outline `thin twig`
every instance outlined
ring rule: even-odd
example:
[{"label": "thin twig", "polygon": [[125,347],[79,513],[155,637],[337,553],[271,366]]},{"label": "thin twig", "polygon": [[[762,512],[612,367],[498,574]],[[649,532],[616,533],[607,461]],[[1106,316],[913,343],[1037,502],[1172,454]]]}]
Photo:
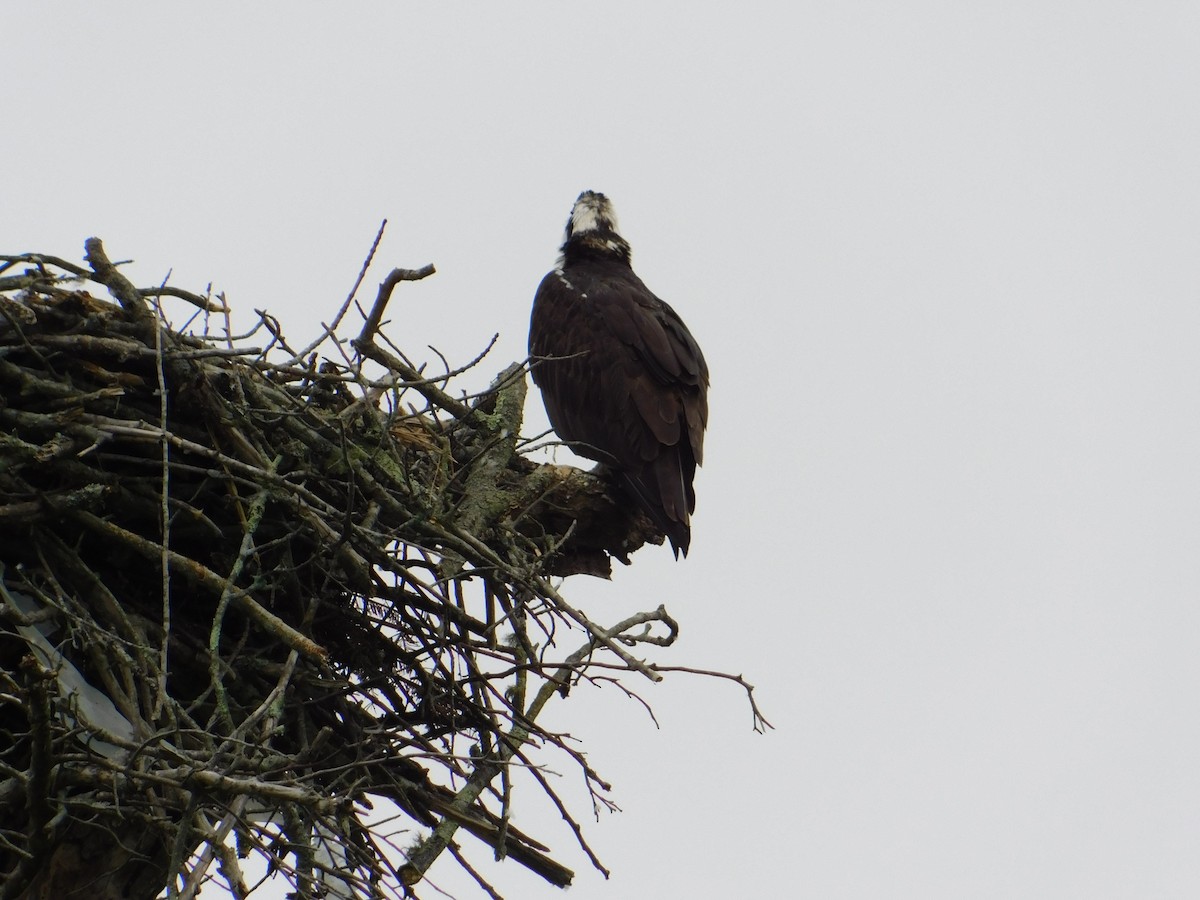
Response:
[{"label": "thin twig", "polygon": [[351,289],[341,307],[329,325],[324,328],[324,334],[302,350],[294,354],[291,359],[282,364],[289,367],[298,363],[318,349],[328,336],[335,334],[337,330],[353,302],[377,251],[387,225],[386,217],[381,223],[375,237]]}]

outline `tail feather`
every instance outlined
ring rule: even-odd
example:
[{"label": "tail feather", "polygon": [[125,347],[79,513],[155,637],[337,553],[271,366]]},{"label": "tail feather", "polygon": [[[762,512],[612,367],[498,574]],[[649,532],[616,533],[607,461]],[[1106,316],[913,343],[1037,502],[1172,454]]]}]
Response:
[{"label": "tail feather", "polygon": [[690,542],[690,513],[694,506],[694,496],[690,484],[685,482],[677,454],[665,453],[635,472],[626,470],[620,473],[622,481],[654,524],[667,536],[677,560],[681,554],[686,558]]}]

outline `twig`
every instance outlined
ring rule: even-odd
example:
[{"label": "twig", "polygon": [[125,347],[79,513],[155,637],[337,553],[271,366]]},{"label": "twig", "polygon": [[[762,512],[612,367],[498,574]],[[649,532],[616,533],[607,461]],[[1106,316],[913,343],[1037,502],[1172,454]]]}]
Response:
[{"label": "twig", "polygon": [[[211,682],[217,698],[217,713],[228,730],[234,728],[221,675],[221,662],[223,658],[220,649],[222,626],[225,612],[237,591],[236,584],[248,559],[255,547],[255,535],[262,521],[268,495],[267,488],[262,488],[253,499],[247,515],[240,548],[236,559],[225,581],[225,585],[217,602],[209,637],[210,669]],[[273,473],[278,461],[277,459],[269,469]],[[169,551],[164,547],[164,555]]]},{"label": "twig", "polygon": [[436,270],[432,264],[428,264],[416,270],[395,268],[389,273],[380,285],[376,299],[354,344],[371,345],[382,322],[386,306],[394,289],[400,282],[421,280],[434,274]]},{"label": "twig", "polygon": [[291,359],[283,363],[284,367],[297,364],[316,350],[326,340],[328,336],[335,333],[354,300],[376,253],[387,225],[386,217],[381,223],[376,235],[350,291],[345,300],[330,324],[324,328],[324,334],[302,350],[294,354]]},{"label": "twig", "polygon": [[158,287],[139,289],[139,294],[144,298],[168,296],[181,299],[206,312],[222,312],[226,309],[223,304],[216,303],[205,297],[179,288],[163,284]]},{"label": "twig", "polygon": [[355,349],[364,356],[377,362],[403,378],[406,386],[411,386],[437,407],[443,409],[459,419],[465,419],[473,413],[471,409],[434,386],[435,379],[423,379],[418,371],[407,363],[380,347],[374,339],[382,322],[385,309],[395,288],[400,282],[420,280],[432,274],[436,271],[431,263],[417,270],[394,268],[380,285],[376,299],[366,319],[359,336],[351,342]]},{"label": "twig", "polygon": [[[169,549],[167,555],[169,564],[181,574],[223,595],[228,587],[230,599],[245,613],[259,625],[291,647],[310,658],[322,660],[328,655],[326,650],[265,609],[246,592],[232,587],[226,580],[198,562]],[[146,558],[158,561],[162,548],[127,530],[85,511],[75,511],[75,518],[90,529],[125,544]]]},{"label": "twig", "polygon": [[680,672],[699,675],[732,681],[739,685],[745,690],[751,707],[753,731],[764,734],[767,729],[774,729],[773,725],[763,715],[753,696],[754,686],[745,680],[741,674],[735,675],[714,670],[701,669],[692,667],[655,664],[653,668],[659,672]]},{"label": "twig", "polygon": [[[160,558],[162,609],[161,619],[163,635],[160,647],[160,660],[159,683],[155,707],[151,714],[152,721],[159,721],[167,696],[167,682],[169,647],[169,639],[171,632],[171,586],[168,553],[170,545],[170,443],[166,440],[168,420],[168,396],[165,367],[163,360],[163,328],[157,326],[154,330],[155,348],[155,372],[158,384],[159,402],[159,426],[164,437],[160,442],[161,457],[160,508],[160,540],[162,551]],[[161,308],[156,299],[154,306],[156,317],[161,321],[163,317]]]}]

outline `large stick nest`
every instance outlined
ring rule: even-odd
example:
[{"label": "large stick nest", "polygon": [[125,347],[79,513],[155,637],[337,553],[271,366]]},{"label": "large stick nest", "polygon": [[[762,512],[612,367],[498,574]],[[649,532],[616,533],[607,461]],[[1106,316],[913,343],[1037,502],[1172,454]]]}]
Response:
[{"label": "large stick nest", "polygon": [[[138,290],[107,260],[99,241],[91,240],[85,269],[51,257],[0,257],[0,857],[1,896],[153,897],[164,889],[183,897],[217,877],[238,897],[252,891],[239,859],[252,851],[289,879],[297,896],[377,897],[412,892],[434,859],[447,850],[475,875],[454,836],[459,827],[558,886],[569,885],[573,873],[508,820],[512,786],[539,783],[597,867],[579,827],[534,759],[555,746],[579,763],[598,809],[606,787],[576,748],[535,722],[544,704],[601,665],[607,678],[633,671],[657,680],[660,671],[633,654],[641,644],[671,644],[677,628],[662,606],[605,629],[561,597],[548,576],[582,572],[605,575],[609,562],[660,536],[613,498],[604,480],[572,468],[535,464],[519,452],[525,369],[511,365],[481,396],[452,397],[447,375],[428,379],[381,336],[384,307],[397,284],[432,272],[392,271],[354,341],[339,340],[333,329],[309,348],[291,348],[268,315],[249,339],[230,338],[224,303],[173,289]],[[197,319],[179,330],[165,325],[157,301],[168,293],[197,306]],[[385,813],[372,797],[392,801],[401,818],[380,826]],[[105,286],[118,303],[92,295],[87,282]]]}]

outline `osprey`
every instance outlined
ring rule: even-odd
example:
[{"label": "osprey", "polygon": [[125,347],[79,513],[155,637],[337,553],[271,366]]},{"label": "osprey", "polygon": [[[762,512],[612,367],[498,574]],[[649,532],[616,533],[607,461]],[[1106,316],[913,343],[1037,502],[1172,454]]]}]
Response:
[{"label": "osprey", "polygon": [[568,221],[558,266],[541,281],[533,305],[529,337],[532,378],[541,390],[550,424],[572,450],[609,468],[670,542],[676,557],[687,554],[690,541],[690,514],[695,510],[694,473],[701,460],[707,417],[708,368],[698,344],[675,311],[651,292],[631,268],[631,246],[619,235],[613,207],[605,195],[587,190],[577,198]]}]

